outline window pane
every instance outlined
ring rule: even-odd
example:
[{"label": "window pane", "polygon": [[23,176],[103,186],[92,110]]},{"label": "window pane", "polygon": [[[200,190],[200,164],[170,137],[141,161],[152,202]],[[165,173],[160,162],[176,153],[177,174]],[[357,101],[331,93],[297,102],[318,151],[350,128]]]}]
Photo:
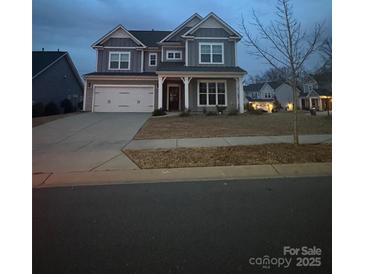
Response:
[{"label": "window pane", "polygon": [[206,93],[207,92],[206,83],[200,82],[199,85],[199,89],[200,93]]},{"label": "window pane", "polygon": [[209,105],[216,105],[216,94],[215,93],[213,94],[209,94]]},{"label": "window pane", "polygon": [[205,94],[201,94],[199,95],[200,105],[206,105],[207,103],[207,95]]},{"label": "window pane", "polygon": [[222,45],[214,45],[212,46],[213,54],[222,54]]},{"label": "window pane", "polygon": [[121,54],[121,61],[126,62],[130,61],[129,60],[129,54]]},{"label": "window pane", "polygon": [[208,89],[209,87],[209,93],[214,93],[215,95],[216,91],[216,83],[212,82],[210,82],[209,85]]},{"label": "window pane", "polygon": [[128,62],[120,62],[120,68],[123,69],[124,67],[124,69],[128,68]]},{"label": "window pane", "polygon": [[211,61],[210,54],[201,54],[201,62],[210,62]]},{"label": "window pane", "polygon": [[213,62],[216,63],[221,63],[222,61],[222,55],[221,54],[217,55],[219,54],[213,54]]},{"label": "window pane", "polygon": [[225,83],[221,82],[218,82],[218,93],[225,93]]},{"label": "window pane", "polygon": [[225,105],[225,94],[218,94],[218,105]]},{"label": "window pane", "polygon": [[119,59],[119,54],[111,54],[110,56],[110,60],[113,61],[117,61],[118,63]]},{"label": "window pane", "polygon": [[119,68],[118,67],[118,61],[111,61],[110,64],[110,68],[115,69]]},{"label": "window pane", "polygon": [[175,58],[178,59],[182,58],[181,57],[181,56],[180,52],[176,52],[175,54]]},{"label": "window pane", "polygon": [[168,57],[169,59],[173,59],[174,58],[174,54],[172,53],[168,53]]},{"label": "window pane", "polygon": [[208,54],[212,53],[211,52],[211,48],[210,45],[201,45],[201,53]]}]

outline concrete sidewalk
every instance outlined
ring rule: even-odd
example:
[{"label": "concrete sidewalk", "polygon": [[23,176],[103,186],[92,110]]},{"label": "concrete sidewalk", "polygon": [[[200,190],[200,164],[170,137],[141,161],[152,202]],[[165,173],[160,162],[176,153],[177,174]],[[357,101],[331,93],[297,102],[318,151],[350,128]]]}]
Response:
[{"label": "concrete sidewalk", "polygon": [[[293,135],[283,135],[281,136],[256,136],[234,137],[199,138],[170,139],[132,140],[124,149],[138,150],[139,149],[161,149],[159,148],[171,149],[185,147],[185,148],[194,147],[209,147],[224,146],[247,145],[254,145],[278,143],[293,143]],[[299,136],[299,140],[301,144],[307,144],[330,143],[332,142],[332,134],[323,134],[321,135],[303,135]]]},{"label": "concrete sidewalk", "polygon": [[237,179],[268,178],[301,177],[322,176],[331,176],[331,163],[305,163],[301,164],[260,165],[232,166],[207,167],[187,168],[161,169],[128,170],[110,171],[77,172],[67,173],[45,173],[33,174],[33,188],[93,185],[123,184],[138,183],[172,182],[183,181],[189,182],[194,181],[217,180]]}]

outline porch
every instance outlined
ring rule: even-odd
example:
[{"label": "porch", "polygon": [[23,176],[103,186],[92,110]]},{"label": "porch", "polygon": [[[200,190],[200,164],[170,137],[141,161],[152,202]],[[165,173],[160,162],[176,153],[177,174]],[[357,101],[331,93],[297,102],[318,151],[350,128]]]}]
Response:
[{"label": "porch", "polygon": [[220,74],[215,77],[211,75],[201,75],[197,76],[193,75],[158,75],[158,87],[157,91],[158,105],[158,109],[161,108],[169,112],[190,110],[191,111],[197,112],[214,109],[218,106],[237,109],[242,113],[244,112],[244,94],[242,82],[242,77],[222,77]]}]

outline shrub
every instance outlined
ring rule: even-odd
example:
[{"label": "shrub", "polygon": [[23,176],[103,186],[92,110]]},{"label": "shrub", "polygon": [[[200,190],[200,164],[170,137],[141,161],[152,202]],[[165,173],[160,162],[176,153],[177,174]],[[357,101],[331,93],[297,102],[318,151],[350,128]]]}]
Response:
[{"label": "shrub", "polygon": [[181,117],[187,117],[191,115],[191,113],[189,109],[185,110],[178,115]]},{"label": "shrub", "polygon": [[74,112],[75,111],[72,103],[69,99],[65,99],[61,102],[60,106],[63,108],[63,112],[66,113]]},{"label": "shrub", "polygon": [[34,117],[38,117],[43,115],[44,113],[45,108],[44,107],[43,103],[39,103],[41,102],[33,104],[32,109],[32,116]]},{"label": "shrub", "polygon": [[166,115],[166,113],[164,109],[160,108],[161,109],[155,109],[152,113],[153,116],[162,116]]},{"label": "shrub", "polygon": [[212,111],[207,111],[206,114],[206,116],[215,116],[218,114],[216,112]]},{"label": "shrub", "polygon": [[48,103],[45,107],[44,114],[47,115],[55,115],[60,113],[58,106],[55,103],[52,102]]},{"label": "shrub", "polygon": [[268,111],[266,111],[262,109],[255,109],[250,111],[251,114],[260,115],[267,112]]},{"label": "shrub", "polygon": [[202,111],[204,115],[205,114],[207,113],[207,109],[204,107]]},{"label": "shrub", "polygon": [[238,115],[239,112],[238,109],[234,108],[231,108],[228,112],[228,114],[229,116]]},{"label": "shrub", "polygon": [[223,114],[224,110],[225,112],[226,107],[224,107],[216,105],[216,108],[217,114]]}]

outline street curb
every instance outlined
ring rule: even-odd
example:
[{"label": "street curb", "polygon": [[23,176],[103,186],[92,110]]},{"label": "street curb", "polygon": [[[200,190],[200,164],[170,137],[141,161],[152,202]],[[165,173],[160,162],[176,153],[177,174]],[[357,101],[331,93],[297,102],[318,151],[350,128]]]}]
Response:
[{"label": "street curb", "polygon": [[184,168],[164,169],[121,170],[117,171],[100,171],[84,172],[41,174],[33,174],[33,188],[42,188],[65,187],[97,185],[127,184],[150,183],[193,181],[249,179],[253,179],[297,177],[331,176],[332,172],[332,163],[304,163],[302,164],[259,165],[233,166],[205,167]]}]

